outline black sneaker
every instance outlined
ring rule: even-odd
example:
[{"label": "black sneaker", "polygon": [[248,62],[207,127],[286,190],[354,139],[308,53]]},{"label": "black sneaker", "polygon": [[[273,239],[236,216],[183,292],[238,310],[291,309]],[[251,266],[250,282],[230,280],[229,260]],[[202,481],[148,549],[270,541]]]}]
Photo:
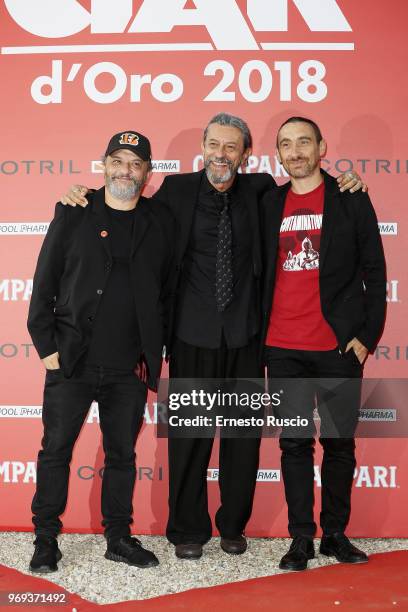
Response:
[{"label": "black sneaker", "polygon": [[38,535],[34,541],[35,549],[34,553],[30,562],[29,568],[31,572],[38,573],[50,573],[58,570],[57,562],[61,560],[62,554],[58,547],[57,540],[53,536]]},{"label": "black sneaker", "polygon": [[137,538],[133,538],[130,536],[124,536],[119,539],[113,540],[108,540],[107,549],[104,555],[106,559],[118,562],[123,562],[127,564],[141,568],[147,568],[157,566],[159,562],[156,556],[150,551],[143,548],[141,543]]}]

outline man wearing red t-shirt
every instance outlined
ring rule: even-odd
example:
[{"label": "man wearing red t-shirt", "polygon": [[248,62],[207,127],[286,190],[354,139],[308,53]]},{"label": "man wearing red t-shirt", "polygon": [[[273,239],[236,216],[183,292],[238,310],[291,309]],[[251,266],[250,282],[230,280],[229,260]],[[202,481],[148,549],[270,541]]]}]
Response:
[{"label": "man wearing red t-shirt", "polygon": [[[320,439],[324,452],[322,467],[322,508],[320,519],[323,535],[319,552],[347,563],[361,563],[369,560],[365,553],[353,546],[344,534],[350,515],[350,500],[355,461],[354,433],[357,424],[363,366],[367,356],[376,346],[385,319],[385,263],[376,216],[368,195],[361,191],[353,193],[339,191],[336,180],[320,170],[320,160],[327,150],[318,125],[308,119],[293,116],[280,127],[277,138],[277,156],[290,176],[290,182],[263,197],[261,208],[264,236],[265,278],[263,304],[263,338],[269,378],[298,378],[297,384],[285,385],[285,401],[280,417],[307,416],[309,425],[302,430],[285,428],[281,433],[282,469],[289,519],[289,533],[293,539],[290,549],[281,560],[280,569],[303,570],[314,555],[313,538],[316,532],[313,509],[314,499],[314,438],[313,409],[317,400],[321,420]],[[324,386],[309,379],[347,379],[328,394],[322,391]]]}]

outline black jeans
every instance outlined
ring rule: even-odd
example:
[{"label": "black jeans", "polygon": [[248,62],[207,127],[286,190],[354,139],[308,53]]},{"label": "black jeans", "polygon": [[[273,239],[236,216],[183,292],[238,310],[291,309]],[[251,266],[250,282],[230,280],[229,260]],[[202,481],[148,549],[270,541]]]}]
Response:
[{"label": "black jeans", "polygon": [[[212,537],[212,525],[208,510],[207,483],[207,472],[213,444],[213,438],[169,438],[168,443],[169,461],[169,517],[166,534],[169,541],[175,544],[190,542],[205,543]],[[225,437],[220,439],[219,462],[219,481],[221,505],[216,514],[215,523],[222,537],[234,538],[243,532],[251,514],[259,460],[260,437],[244,438]],[[219,349],[209,349],[196,347],[176,340],[170,361],[170,378],[218,379],[253,378],[258,379],[262,376],[257,353],[258,343],[254,340],[244,347],[235,349],[228,349],[224,343]]]},{"label": "black jeans", "polygon": [[[271,385],[276,385],[276,378],[285,390],[283,406],[277,417],[300,417],[308,419],[310,425],[302,431],[283,429],[280,439],[282,473],[288,510],[289,532],[293,538],[297,535],[314,536],[316,532],[313,509],[314,501],[314,435],[316,431],[312,420],[316,400],[321,421],[320,440],[324,450],[321,472],[322,496],[322,508],[320,516],[320,522],[324,535],[344,531],[349,521],[351,492],[355,465],[355,446],[354,435],[357,424],[360,405],[362,367],[353,351],[341,354],[338,349],[330,351],[307,351],[265,346],[265,360]],[[325,391],[324,381],[320,384],[315,380],[308,383],[307,378],[344,379],[344,383],[337,386],[334,393]],[[298,382],[284,383],[285,378],[299,378]],[[346,379],[357,379],[348,383]]]},{"label": "black jeans", "polygon": [[32,503],[33,521],[36,533],[56,537],[62,526],[59,516],[65,511],[67,500],[70,465],[73,449],[93,399],[98,401],[105,459],[102,486],[102,524],[107,538],[118,538],[129,534],[133,511],[132,500],[136,473],[134,447],[142,422],[148,389],[132,371],[109,370],[102,367],[83,367],[69,379],[65,378],[60,369],[47,371],[44,391],[43,414],[44,435],[42,441],[42,449],[38,454],[36,491]]}]

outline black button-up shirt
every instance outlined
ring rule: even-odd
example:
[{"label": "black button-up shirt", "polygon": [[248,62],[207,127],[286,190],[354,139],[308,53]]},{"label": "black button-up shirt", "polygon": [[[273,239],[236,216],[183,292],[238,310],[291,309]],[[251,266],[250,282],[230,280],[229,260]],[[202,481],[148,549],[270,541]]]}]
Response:
[{"label": "black button-up shirt", "polygon": [[197,201],[188,245],[184,259],[177,305],[176,336],[185,342],[203,348],[220,348],[223,334],[228,348],[237,348],[246,345],[251,337],[258,331],[259,324],[252,256],[252,239],[249,216],[246,203],[240,198],[239,175],[230,190],[230,208],[233,242],[233,273],[234,277],[233,298],[223,313],[217,311],[215,296],[215,278],[218,226],[221,209],[215,195],[215,191],[204,174]]}]

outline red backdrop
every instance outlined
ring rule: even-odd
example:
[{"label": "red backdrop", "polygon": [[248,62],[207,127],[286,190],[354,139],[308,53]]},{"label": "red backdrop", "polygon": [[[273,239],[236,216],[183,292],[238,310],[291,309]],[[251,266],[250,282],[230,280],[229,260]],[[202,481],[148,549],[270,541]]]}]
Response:
[{"label": "red backdrop", "polygon": [[[165,172],[188,172],[201,167],[200,146],[202,130],[211,116],[222,110],[245,117],[253,131],[254,149],[247,172],[271,172],[280,183],[285,177],[274,156],[274,143],[277,126],[290,115],[307,115],[318,122],[330,146],[323,167],[336,174],[353,166],[369,185],[381,226],[388,265],[388,319],[379,347],[367,364],[366,377],[405,378],[407,370],[406,311],[407,268],[402,255],[407,221],[403,191],[408,170],[406,129],[407,92],[400,85],[405,73],[404,50],[408,12],[405,0],[388,3],[365,0],[190,0],[116,0],[62,0],[58,2],[5,0],[1,7],[2,114],[0,250],[0,363],[1,369],[0,528],[30,529],[30,504],[35,482],[35,462],[41,435],[41,407],[44,372],[25,327],[35,261],[56,200],[74,183],[101,185],[99,159],[110,136],[119,130],[136,129],[150,136],[156,167],[146,191],[147,196],[159,187]],[[406,536],[408,491],[407,440],[402,439],[360,440],[350,534],[366,536]],[[99,502],[103,457],[96,411],[93,407],[76,447],[71,472],[69,503],[63,522],[71,530],[99,529],[100,520]],[[136,531],[162,534],[166,516],[167,483],[166,442],[155,438],[153,425],[147,422],[137,442],[138,478],[135,494]],[[286,515],[276,440],[263,440],[260,476],[248,535],[285,535]],[[217,453],[213,454],[209,476],[210,503],[213,510],[218,502],[216,479]],[[154,397],[149,397],[148,421],[154,418]]]}]

